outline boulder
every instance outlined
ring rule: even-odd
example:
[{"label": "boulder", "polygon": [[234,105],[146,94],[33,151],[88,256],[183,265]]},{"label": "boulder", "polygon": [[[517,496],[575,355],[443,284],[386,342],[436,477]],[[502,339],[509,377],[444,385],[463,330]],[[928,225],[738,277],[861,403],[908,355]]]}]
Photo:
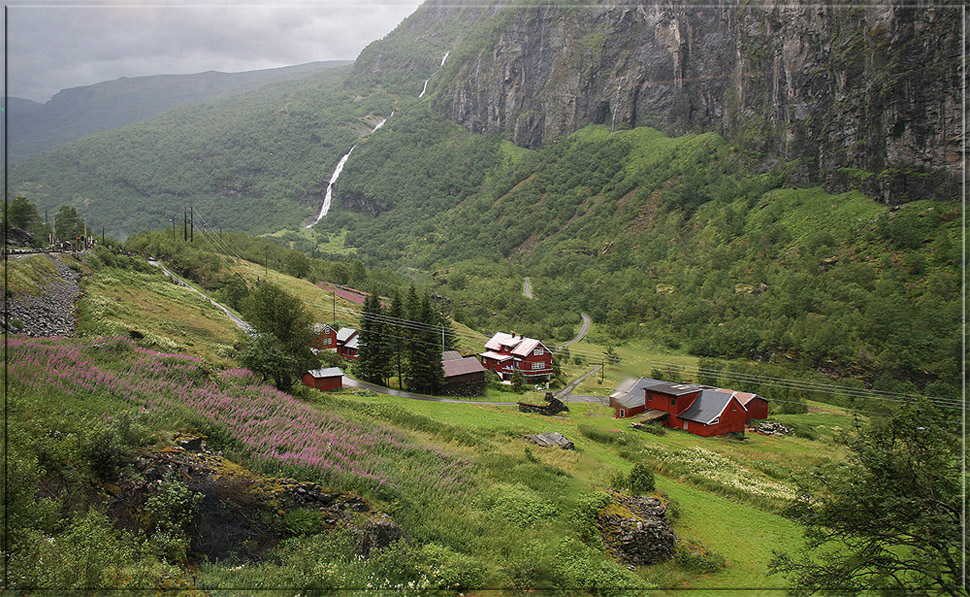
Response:
[{"label": "boulder", "polygon": [[659,499],[639,496],[629,496],[610,491],[613,501],[600,511],[596,524],[601,531],[607,551],[617,560],[632,567],[656,564],[673,556],[677,539],[670,523],[666,517],[666,509]]},{"label": "boulder", "polygon": [[525,438],[543,447],[559,446],[561,449],[568,450],[574,450],[574,444],[563,436],[561,433],[555,432],[550,433],[544,433],[528,436]]},{"label": "boulder", "polygon": [[357,531],[357,542],[355,548],[355,554],[360,556],[368,557],[372,549],[380,549],[400,539],[406,539],[401,528],[385,514],[382,513],[370,519],[362,528]]}]

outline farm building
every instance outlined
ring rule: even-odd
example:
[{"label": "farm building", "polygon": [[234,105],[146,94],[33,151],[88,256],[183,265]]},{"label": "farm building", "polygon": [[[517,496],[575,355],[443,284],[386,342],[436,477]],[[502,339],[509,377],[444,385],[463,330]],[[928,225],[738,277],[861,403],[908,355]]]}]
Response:
[{"label": "farm building", "polygon": [[358,360],[359,337],[357,329],[346,327],[342,327],[337,331],[335,336],[337,353],[344,358],[352,360]]},{"label": "farm building", "polygon": [[475,357],[463,357],[456,351],[447,351],[442,354],[442,367],[444,372],[445,388],[445,393],[451,395],[480,395],[484,393],[485,385],[485,369]]},{"label": "farm building", "polygon": [[327,368],[325,369],[310,370],[303,374],[302,379],[304,385],[322,391],[330,391],[342,388],[342,378],[344,374],[340,368]]},{"label": "farm building", "polygon": [[552,363],[552,353],[538,340],[506,333],[498,332],[484,345],[486,351],[479,354],[482,366],[487,369],[494,371],[504,380],[509,380],[514,370],[519,370],[527,382],[532,383],[549,380],[553,372]]},{"label": "farm building", "polygon": [[685,430],[700,436],[709,436],[742,431],[751,418],[765,418],[767,414],[767,400],[757,395],[696,384],[670,383],[648,378],[626,380],[610,397],[610,404],[614,409],[616,418],[625,418],[641,414],[653,419],[662,419],[666,427]]}]

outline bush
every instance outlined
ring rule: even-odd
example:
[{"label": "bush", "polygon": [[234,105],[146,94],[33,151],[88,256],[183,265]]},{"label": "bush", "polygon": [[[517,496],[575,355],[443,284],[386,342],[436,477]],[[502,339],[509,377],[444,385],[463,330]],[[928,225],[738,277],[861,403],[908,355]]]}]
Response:
[{"label": "bush", "polygon": [[631,493],[637,495],[641,495],[655,490],[655,479],[653,470],[646,463],[637,463],[632,468],[629,479]]},{"label": "bush", "polygon": [[85,439],[82,450],[92,472],[101,479],[108,479],[112,477],[117,468],[124,460],[127,455],[128,449],[116,428],[98,425],[93,428]]},{"label": "bush", "polygon": [[701,545],[682,540],[678,542],[675,548],[674,561],[678,567],[687,572],[698,574],[710,574],[723,570],[726,566],[725,558],[718,554],[714,554]]},{"label": "bush", "polygon": [[577,430],[584,436],[599,443],[625,445],[630,442],[630,438],[620,433],[612,432],[599,429],[590,425],[580,424]]}]

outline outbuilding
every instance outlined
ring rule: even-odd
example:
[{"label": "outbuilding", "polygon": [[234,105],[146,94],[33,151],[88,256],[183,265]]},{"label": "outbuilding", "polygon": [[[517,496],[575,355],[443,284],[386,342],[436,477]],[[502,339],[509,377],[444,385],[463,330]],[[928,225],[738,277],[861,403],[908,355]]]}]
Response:
[{"label": "outbuilding", "polygon": [[334,367],[324,369],[310,370],[303,374],[302,379],[304,385],[322,391],[330,391],[342,388],[342,379],[344,375],[343,371],[339,368]]}]

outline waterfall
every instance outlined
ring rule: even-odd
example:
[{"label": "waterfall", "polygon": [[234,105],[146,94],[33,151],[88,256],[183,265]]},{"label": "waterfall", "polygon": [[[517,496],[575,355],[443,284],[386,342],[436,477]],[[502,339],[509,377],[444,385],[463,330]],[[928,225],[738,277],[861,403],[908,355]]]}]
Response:
[{"label": "waterfall", "polygon": [[[305,226],[305,228],[310,228],[320,221],[328,212],[331,206],[333,185],[337,180],[340,175],[345,164],[356,145],[354,145],[338,162],[336,167],[329,181],[324,200],[319,213],[314,222]],[[377,126],[379,127],[384,121]]]},{"label": "waterfall", "polygon": [[439,67],[444,65],[446,59],[447,59],[450,52],[451,51],[446,51],[446,52],[441,60]]},{"label": "waterfall", "polygon": [[425,79],[423,88],[418,97],[419,98],[423,97],[426,91],[430,79]]},{"label": "waterfall", "polygon": [[390,115],[386,118],[382,119],[372,130],[372,133],[375,132],[383,126],[390,117],[393,117],[394,113],[394,111],[392,111]]}]

